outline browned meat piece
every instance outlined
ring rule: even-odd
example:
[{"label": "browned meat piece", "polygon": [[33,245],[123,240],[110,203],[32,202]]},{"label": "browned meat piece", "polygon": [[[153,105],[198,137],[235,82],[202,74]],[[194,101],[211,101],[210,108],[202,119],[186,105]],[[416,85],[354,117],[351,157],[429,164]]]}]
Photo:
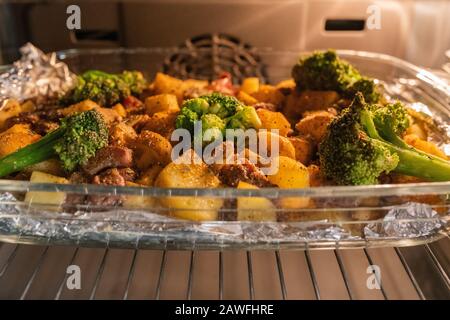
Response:
[{"label": "browned meat piece", "polygon": [[124,179],[127,182],[134,182],[137,176],[136,172],[133,169],[129,168],[117,168],[117,169],[119,173]]},{"label": "browned meat piece", "polygon": [[53,122],[42,120],[32,125],[33,129],[33,130],[43,136],[50,132],[59,128],[59,124]]},{"label": "browned meat piece", "polygon": [[218,92],[227,95],[234,95],[236,94],[236,90],[233,85],[232,81],[232,77],[230,73],[226,72],[223,72],[217,79],[213,80],[209,86],[206,88],[214,92]]},{"label": "browned meat piece", "polygon": [[[70,213],[71,212],[76,212],[77,210],[76,206],[78,205],[82,205],[86,204],[86,194],[68,193],[66,196],[65,201],[63,206],[65,211]],[[81,172],[75,172],[70,175],[69,180],[70,184],[85,184],[89,183],[89,177]]]},{"label": "browned meat piece", "polygon": [[239,181],[241,181],[249,183],[259,187],[274,187],[273,183],[270,183],[266,176],[253,164],[249,161],[245,160],[243,164],[225,164],[220,167],[218,174],[218,176],[222,183],[232,187],[237,187]]},{"label": "browned meat piece", "polygon": [[212,90],[205,87],[189,87],[191,88],[187,88],[184,92],[183,97],[185,100],[188,99],[197,98],[203,95],[205,95],[209,94],[213,92]]},{"label": "browned meat piece", "polygon": [[[108,169],[97,175],[93,177],[91,183],[99,185],[126,186],[126,178],[121,174],[124,172],[116,168],[111,168],[113,169]],[[93,206],[93,210],[100,210],[105,209],[102,207],[112,207],[117,206],[122,204],[123,200],[123,196],[95,195],[89,195],[87,198],[87,203],[92,206]]]},{"label": "browned meat piece", "polygon": [[90,159],[87,164],[83,166],[83,170],[90,175],[94,175],[106,168],[129,167],[132,165],[132,150],[122,146],[108,146],[99,150],[95,156]]},{"label": "browned meat piece", "polygon": [[142,130],[143,130],[143,127],[147,124],[150,119],[150,117],[149,116],[145,114],[146,115],[133,115],[129,117],[125,120],[125,123],[130,126],[138,133]]},{"label": "browned meat piece", "polygon": [[125,179],[117,168],[111,168],[113,169],[108,169],[101,173],[101,174],[93,176],[92,182],[93,184],[112,185],[121,186],[125,186]]},{"label": "browned meat piece", "polygon": [[275,104],[263,102],[260,102],[253,105],[253,106],[256,110],[260,109],[264,109],[270,111],[277,111],[278,107]]},{"label": "browned meat piece", "polygon": [[134,114],[139,113],[144,111],[144,105],[142,101],[137,98],[133,96],[129,96],[123,100],[122,104],[125,108],[128,114]]},{"label": "browned meat piece", "polygon": [[58,123],[53,120],[48,120],[47,118],[48,114],[44,112],[23,112],[17,116],[10,118],[6,121],[6,127],[9,128],[16,124],[29,124],[32,130],[40,135],[44,135],[51,131],[56,129],[59,127]]}]

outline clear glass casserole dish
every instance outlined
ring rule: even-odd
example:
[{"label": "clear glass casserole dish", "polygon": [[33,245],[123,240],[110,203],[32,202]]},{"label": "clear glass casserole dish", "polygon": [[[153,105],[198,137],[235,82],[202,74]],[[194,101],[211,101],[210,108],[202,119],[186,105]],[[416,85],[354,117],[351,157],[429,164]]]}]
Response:
[{"label": "clear glass casserole dish", "polygon": [[[279,189],[269,188],[252,190],[227,188],[217,189],[175,189],[101,186],[94,185],[39,184],[21,181],[0,180],[0,241],[24,243],[155,249],[220,249],[224,248],[265,249],[289,248],[296,249],[376,247],[381,246],[406,246],[429,242],[450,235],[450,182],[391,185],[339,187],[335,186],[300,189]],[[433,122],[434,140],[450,154],[450,88],[444,81],[422,69],[396,58],[380,54],[352,51],[338,51],[339,55],[357,67],[363,74],[377,79],[385,85],[385,92],[390,98],[402,100],[418,111],[428,114]],[[162,197],[181,197],[192,200],[214,199],[223,203],[262,197],[278,201],[285,198],[309,198],[312,205],[301,209],[275,208],[278,222],[261,222],[235,221],[236,207],[224,205],[219,211],[219,219],[215,221],[192,222],[169,217],[172,209],[160,205],[158,201]],[[142,71],[149,80],[159,71],[167,71],[167,67],[176,60],[181,64],[180,49],[105,49],[101,50],[70,50],[58,53],[58,57],[70,66],[71,70],[78,73],[88,69],[98,69],[111,72],[134,69]],[[290,77],[291,68],[300,53],[259,50],[247,57],[235,56],[225,58],[231,68],[237,68],[237,74],[262,76],[269,83],[276,83]],[[121,197],[126,200],[123,206],[102,205],[95,207],[75,202],[64,206],[24,199],[26,192],[40,192],[47,200],[61,195],[76,196]],[[209,77],[200,71],[182,67],[177,72],[186,77]],[[246,58],[248,64],[239,65]]]}]

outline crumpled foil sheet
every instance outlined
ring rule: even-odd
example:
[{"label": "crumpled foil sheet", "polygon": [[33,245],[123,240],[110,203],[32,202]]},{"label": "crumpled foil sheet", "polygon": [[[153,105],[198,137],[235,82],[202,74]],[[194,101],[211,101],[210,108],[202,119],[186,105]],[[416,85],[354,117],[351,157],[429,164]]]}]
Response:
[{"label": "crumpled foil sheet", "polygon": [[20,50],[22,55],[21,59],[15,62],[10,69],[0,75],[0,106],[8,99],[14,99],[21,101],[32,99],[51,99],[58,98],[61,94],[74,86],[77,77],[71,72],[66,64],[58,60],[55,53],[44,54],[41,50],[37,48],[30,43],[26,43]]},{"label": "crumpled foil sheet", "polygon": [[429,235],[438,230],[446,225],[446,223],[431,206],[423,203],[408,202],[406,204],[393,208],[386,214],[381,222],[368,224],[364,229],[364,233],[367,238],[391,237],[398,238],[411,238]]},{"label": "crumpled foil sheet", "polygon": [[0,194],[0,235],[18,235],[22,238],[45,239],[52,243],[65,243],[92,245],[97,246],[101,244],[116,247],[131,247],[142,248],[158,246],[165,246],[161,243],[174,244],[181,248],[195,247],[197,244],[216,245],[276,244],[282,242],[303,242],[319,240],[341,240],[360,239],[340,227],[327,224],[323,221],[296,223],[281,223],[209,222],[199,223],[188,221],[184,221],[146,212],[125,210],[98,212],[67,214],[29,208],[25,213],[21,206],[22,202],[16,200],[13,194],[5,192]]}]

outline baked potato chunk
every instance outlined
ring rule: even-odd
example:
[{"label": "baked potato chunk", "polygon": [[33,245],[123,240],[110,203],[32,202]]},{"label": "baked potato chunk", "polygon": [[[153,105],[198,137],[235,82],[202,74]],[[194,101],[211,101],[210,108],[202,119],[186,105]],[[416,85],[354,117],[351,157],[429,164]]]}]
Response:
[{"label": "baked potato chunk", "polygon": [[256,92],[260,89],[260,82],[259,78],[255,77],[248,77],[243,80],[241,85],[240,90],[245,93],[250,95]]},{"label": "baked potato chunk", "polygon": [[320,111],[316,112],[312,112],[298,122],[295,126],[296,130],[302,135],[307,136],[311,136],[316,143],[320,143],[325,135],[327,130],[328,126],[335,117],[334,115],[329,112],[325,111]]},{"label": "baked potato chunk", "polygon": [[237,99],[244,103],[246,105],[252,106],[253,105],[259,102],[258,101],[258,100],[253,97],[249,94],[243,91],[239,91],[238,96],[237,94]]},{"label": "baked potato chunk", "polygon": [[408,144],[416,148],[417,149],[436,156],[441,158],[445,160],[449,160],[447,156],[438,146],[431,142],[423,140],[416,135],[414,134],[410,134],[403,137],[404,141]]},{"label": "baked potato chunk", "polygon": [[147,130],[152,131],[158,133],[164,137],[169,140],[175,128],[175,122],[177,117],[177,113],[161,112],[154,113],[150,118],[146,120],[142,130]]},{"label": "baked potato chunk", "polygon": [[1,158],[39,140],[41,136],[33,132],[27,124],[16,124],[12,126],[12,127],[0,134],[0,158]]},{"label": "baked potato chunk", "polygon": [[16,116],[23,112],[30,112],[34,111],[35,107],[34,103],[30,101],[25,102],[21,105],[17,100],[11,99],[7,99],[4,103],[0,108],[0,130],[4,129],[7,125],[7,120]]},{"label": "baked potato chunk", "polygon": [[146,171],[145,170],[136,182],[141,185],[149,186],[153,186],[157,177],[164,167],[164,166],[158,163],[157,164],[153,164],[148,167]]},{"label": "baked potato chunk", "polygon": [[[66,194],[63,192],[54,192],[34,191],[30,191],[26,193],[25,202],[37,204],[49,205],[52,208],[57,208],[63,204],[65,200]],[[62,177],[52,175],[44,172],[34,171],[31,176],[30,182],[39,183],[46,183],[67,184],[68,180]]]},{"label": "baked potato chunk", "polygon": [[278,152],[279,153],[274,155],[275,156],[279,155],[295,159],[295,149],[293,145],[289,139],[272,132],[268,131],[259,131],[258,134],[258,139],[266,139],[267,149],[267,155],[269,156],[273,155],[272,145],[272,139],[277,140],[279,148]]},{"label": "baked potato chunk", "polygon": [[[155,182],[155,187],[170,188],[217,188],[220,184],[219,180],[208,167],[205,163],[198,164],[192,163],[176,163],[172,162],[165,167],[159,174]],[[205,220],[217,220],[218,216],[218,211],[224,202],[220,199],[208,198],[203,196],[199,197],[172,196],[158,199],[162,206],[169,209],[171,215],[179,218],[198,221]],[[189,156],[185,153],[182,157]]]},{"label": "baked potato chunk", "polygon": [[295,159],[305,165],[307,165],[311,162],[313,155],[314,157],[315,148],[316,150],[314,143],[309,139],[305,137],[297,136],[295,137],[290,137],[288,138],[290,142],[291,142],[295,149]]},{"label": "baked potato chunk", "polygon": [[264,109],[260,108],[262,109],[257,109],[257,113],[260,119],[262,124],[261,128],[268,129],[268,130],[273,129],[279,129],[279,135],[284,136],[288,136],[292,132],[291,125],[282,113],[278,112],[275,112]]},{"label": "baked potato chunk", "polygon": [[[276,213],[276,209],[273,203],[268,199],[261,197],[238,197],[237,202],[237,220],[242,221],[276,221],[277,218]],[[237,187],[239,189],[258,189],[258,187],[248,183],[240,181]]]},{"label": "baked potato chunk", "polygon": [[290,121],[297,121],[301,117],[304,112],[309,111],[317,111],[326,110],[334,105],[339,99],[339,95],[334,91],[316,91],[306,90],[300,93],[295,90],[293,90],[291,94],[287,96],[285,105],[284,106],[283,112]]},{"label": "baked potato chunk", "polygon": [[146,113],[150,115],[150,116],[158,112],[177,112],[180,110],[176,96],[172,94],[161,94],[157,95],[151,96],[145,99],[145,103]]},{"label": "baked potato chunk", "polygon": [[[294,159],[284,156],[280,156],[272,161],[278,164],[278,170],[275,174],[266,176],[270,182],[281,188],[306,188],[310,186],[308,169],[302,164]],[[291,209],[306,208],[309,204],[309,198],[305,197],[280,198],[280,203],[282,208]]]},{"label": "baked potato chunk", "polygon": [[285,97],[277,88],[271,85],[260,85],[259,90],[251,94],[254,98],[260,102],[269,103],[273,104],[277,106],[281,105],[284,101]]},{"label": "baked potato chunk", "polygon": [[136,166],[141,170],[145,170],[152,165],[159,163],[165,165],[171,162],[171,157],[172,147],[169,141],[165,138],[159,134],[151,131],[146,130],[141,132],[137,138],[131,143],[131,149],[133,150]]},{"label": "baked potato chunk", "polygon": [[[122,202],[122,206],[126,208],[138,210],[142,209],[143,210],[155,207],[156,201],[155,197],[138,195],[126,195],[125,197],[124,195]],[[143,185],[136,183],[130,182],[126,182],[126,185],[130,187],[142,187]]]}]

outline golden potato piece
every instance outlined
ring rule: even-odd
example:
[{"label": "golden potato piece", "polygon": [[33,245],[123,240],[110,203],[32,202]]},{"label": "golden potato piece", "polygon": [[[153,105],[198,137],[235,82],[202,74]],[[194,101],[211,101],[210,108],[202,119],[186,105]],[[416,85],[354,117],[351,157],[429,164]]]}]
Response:
[{"label": "golden potato piece", "polygon": [[315,111],[326,110],[334,105],[339,99],[339,95],[334,91],[314,91],[306,90],[300,93],[294,90],[293,90],[291,94],[287,97],[283,112],[290,121],[295,121],[299,119],[304,112],[309,111]]},{"label": "golden potato piece", "polygon": [[417,135],[413,134],[410,134],[403,137],[404,141],[408,144],[416,148],[417,149],[435,156],[439,157],[443,159],[448,160],[448,158],[446,155],[438,146],[431,142],[420,139]]},{"label": "golden potato piece", "polygon": [[237,99],[244,103],[245,105],[249,105],[250,106],[255,104],[258,103],[258,100],[257,100],[249,94],[243,91],[239,91],[238,96],[237,94]]},{"label": "golden potato piece", "polygon": [[[183,163],[179,164],[172,162],[163,169],[158,176],[155,182],[155,187],[172,188],[215,188],[220,185],[220,181],[204,163],[199,164],[189,163]],[[198,221],[203,220],[217,220],[218,212],[224,202],[220,199],[201,197],[172,196],[159,199],[159,203],[170,210],[171,215],[179,218]]]},{"label": "golden potato piece", "polygon": [[[138,195],[125,195],[127,196],[123,196],[122,205],[125,208],[133,209],[140,210],[138,209],[146,210],[150,210],[155,207],[156,201],[155,197]],[[138,183],[128,182],[126,182],[126,185],[130,187],[142,187],[142,185]]]},{"label": "golden potato piece", "polygon": [[[242,221],[277,221],[276,209],[273,203],[268,199],[261,197],[238,197],[237,202],[237,220]],[[258,189],[258,187],[248,183],[240,181],[237,187],[239,189]]]},{"label": "golden potato piece", "polygon": [[280,105],[284,102],[285,97],[277,88],[271,85],[261,85],[258,91],[255,92],[251,94],[254,98],[260,102],[271,103],[275,105]]},{"label": "golden potato piece", "polygon": [[[155,94],[171,94],[176,96],[179,104],[181,104],[183,100],[184,96],[184,91],[190,84],[186,84],[183,80],[178,79],[162,73],[158,72],[155,77],[153,84],[152,83],[153,90]],[[190,85],[194,85],[192,82]]]},{"label": "golden potato piece", "polygon": [[250,95],[256,92],[260,89],[260,83],[259,78],[255,77],[248,77],[243,80],[242,83],[240,90],[245,93]]},{"label": "golden potato piece", "polygon": [[41,136],[33,132],[27,124],[15,124],[10,128],[0,134],[0,158],[1,158],[39,140]]},{"label": "golden potato piece", "polygon": [[[266,139],[267,149],[267,156],[278,156],[276,155],[284,156],[295,159],[295,149],[293,145],[289,139],[285,137],[276,134],[269,131],[261,130],[263,131],[258,131],[258,139]],[[278,154],[272,150],[272,139],[275,139],[278,143]],[[265,149],[262,154],[260,149],[260,155],[264,155]]]},{"label": "golden potato piece", "polygon": [[307,136],[311,136],[317,143],[321,142],[326,133],[328,126],[334,118],[335,116],[329,112],[323,111],[319,111],[317,112],[311,113],[307,116],[300,120],[295,126],[296,130],[302,135]]},{"label": "golden potato piece", "polygon": [[74,114],[74,113],[87,111],[93,109],[99,109],[100,107],[97,103],[91,100],[85,100],[78,103],[71,105],[68,107],[59,110],[64,117]]},{"label": "golden potato piece", "polygon": [[115,105],[111,108],[115,111],[123,118],[125,118],[127,116],[127,112],[123,105],[119,103]]},{"label": "golden potato piece", "polygon": [[[25,202],[30,202],[40,204],[48,205],[53,207],[56,206],[58,207],[63,204],[66,196],[65,192],[55,192],[35,191],[31,191],[26,193]],[[67,184],[68,180],[62,177],[52,175],[44,172],[34,171],[31,176],[30,182],[39,183],[46,183]]]},{"label": "golden potato piece", "polygon": [[152,164],[147,169],[139,178],[136,182],[139,184],[149,186],[153,186],[157,177],[164,167],[163,165],[159,164]]},{"label": "golden potato piece", "polygon": [[[301,163],[289,157],[280,156],[272,161],[278,164],[278,171],[274,174],[266,176],[270,182],[282,188],[306,188],[310,186],[308,169]],[[296,197],[294,198],[281,198],[280,203],[283,208],[292,209],[303,208],[309,206],[309,198],[305,197]]]},{"label": "golden potato piece", "polygon": [[176,96],[172,94],[161,94],[153,96],[147,97],[145,101],[146,114],[152,115],[158,112],[177,112],[180,110]]},{"label": "golden potato piece", "polygon": [[6,99],[0,107],[0,130],[4,128],[7,124],[6,123],[7,120],[18,115],[23,112],[30,112],[34,110],[35,109],[35,105],[30,101],[28,101],[21,105],[20,104],[17,100],[11,99]]},{"label": "golden potato piece", "polygon": [[290,137],[288,138],[294,147],[295,149],[295,159],[305,165],[309,164],[314,154],[315,150],[315,146],[309,139],[305,137],[301,137],[297,136],[298,137]]},{"label": "golden potato piece", "polygon": [[260,108],[261,109],[257,109],[257,113],[260,119],[262,124],[261,128],[268,129],[268,130],[273,129],[279,129],[279,135],[283,136],[287,136],[293,131],[289,122],[281,112],[275,112]]},{"label": "golden potato piece", "polygon": [[127,146],[137,138],[137,135],[134,129],[129,125],[123,122],[114,125],[110,128],[109,137],[111,144],[123,146]]},{"label": "golden potato piece", "polygon": [[151,131],[146,130],[141,132],[137,138],[130,144],[132,150],[133,150],[136,166],[141,170],[145,170],[151,165],[159,163],[165,165],[171,162],[171,155],[172,147],[169,141],[165,138],[159,134]]},{"label": "golden potato piece", "polygon": [[275,86],[278,90],[285,91],[290,91],[295,89],[296,85],[296,84],[293,78],[289,79],[283,80],[276,84]]},{"label": "golden potato piece", "polygon": [[177,113],[162,112],[158,112],[154,114],[149,118],[145,121],[145,125],[143,126],[143,130],[147,130],[152,131],[158,133],[167,139],[170,140],[172,133],[175,129],[175,124],[177,116]]}]

